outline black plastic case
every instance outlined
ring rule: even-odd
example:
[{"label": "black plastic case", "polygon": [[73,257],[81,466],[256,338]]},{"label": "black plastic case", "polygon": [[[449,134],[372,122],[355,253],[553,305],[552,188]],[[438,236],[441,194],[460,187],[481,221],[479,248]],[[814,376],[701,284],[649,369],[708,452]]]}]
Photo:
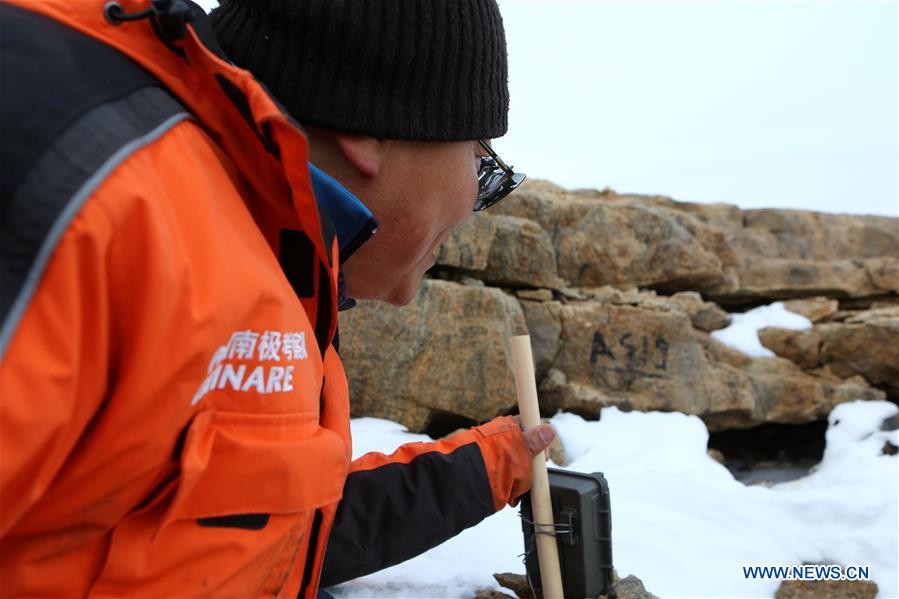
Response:
[{"label": "black plastic case", "polygon": [[[610,591],[612,580],[611,518],[609,489],[607,482],[602,473],[586,474],[556,469],[549,469],[549,479],[554,518],[558,527],[571,532],[557,532],[556,537],[559,555],[565,599],[592,598]],[[529,495],[522,499],[522,527],[524,535],[527,573],[533,586],[538,589],[542,589],[533,526],[527,521],[533,521]]]}]

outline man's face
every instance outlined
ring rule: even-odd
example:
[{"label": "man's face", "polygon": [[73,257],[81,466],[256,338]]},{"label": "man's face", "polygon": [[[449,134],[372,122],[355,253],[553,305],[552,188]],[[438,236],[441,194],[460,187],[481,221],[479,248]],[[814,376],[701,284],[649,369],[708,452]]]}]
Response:
[{"label": "man's face", "polygon": [[349,296],[358,299],[382,299],[396,305],[404,305],[414,299],[424,273],[435,264],[440,248],[452,229],[468,218],[472,213],[478,189],[478,170],[483,149],[477,141],[443,142],[417,142],[388,140],[382,142],[379,168],[374,176],[355,180],[355,185],[344,182],[372,211],[380,226],[375,236],[365,244],[343,265]]}]

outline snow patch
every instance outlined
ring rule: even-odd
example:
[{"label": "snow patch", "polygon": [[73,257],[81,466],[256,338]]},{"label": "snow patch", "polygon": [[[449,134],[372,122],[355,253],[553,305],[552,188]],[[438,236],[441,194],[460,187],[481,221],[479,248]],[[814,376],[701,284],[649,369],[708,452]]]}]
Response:
[{"label": "snow patch", "polygon": [[712,337],[732,348],[754,357],[768,357],[776,355],[761,344],[758,335],[759,330],[766,327],[777,327],[786,329],[797,330],[811,328],[812,324],[808,318],[788,310],[781,301],[769,305],[756,308],[743,313],[730,314],[731,320],[731,325],[724,329],[718,330],[711,333]]},{"label": "snow patch", "polygon": [[[634,574],[643,580],[648,590],[662,597],[772,597],[781,581],[744,579],[742,565],[797,565],[805,562],[868,565],[882,597],[897,596],[897,496],[899,492],[899,460],[880,451],[887,441],[899,446],[899,431],[880,431],[881,421],[899,411],[893,403],[861,401],[838,405],[830,415],[824,458],[807,477],[771,487],[745,486],[705,453],[709,433],[699,418],[676,413],[625,413],[613,407],[604,409],[598,422],[562,412],[553,418],[572,470],[604,473],[611,488],[614,563],[620,575]],[[491,576],[496,572],[524,572],[521,556],[523,545],[517,509],[507,508],[442,545],[410,561],[334,588],[337,597],[471,597],[478,588],[499,588]],[[391,451],[402,443],[424,440],[394,423],[368,418],[352,421],[355,449]]]}]

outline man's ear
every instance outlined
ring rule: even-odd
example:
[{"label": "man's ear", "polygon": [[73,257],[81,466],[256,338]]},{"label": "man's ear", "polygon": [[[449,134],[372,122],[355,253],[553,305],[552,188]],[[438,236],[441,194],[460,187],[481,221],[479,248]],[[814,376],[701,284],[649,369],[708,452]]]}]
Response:
[{"label": "man's ear", "polygon": [[350,135],[351,134],[336,133],[335,138],[337,145],[348,162],[361,174],[369,178],[377,176],[381,168],[385,146],[384,141],[373,137]]}]

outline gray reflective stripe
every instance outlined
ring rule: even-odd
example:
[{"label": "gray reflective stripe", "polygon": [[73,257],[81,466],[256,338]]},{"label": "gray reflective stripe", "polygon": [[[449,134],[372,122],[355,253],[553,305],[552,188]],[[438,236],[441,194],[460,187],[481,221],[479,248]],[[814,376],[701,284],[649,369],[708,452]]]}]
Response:
[{"label": "gray reflective stripe", "polygon": [[[50,259],[65,230],[86,201],[107,177],[132,154],[155,141],[177,124],[192,117],[178,102],[162,89],[155,87],[145,87],[120,100],[94,108],[69,127],[39,159],[16,192],[6,220],[0,233],[0,256],[6,264],[1,265],[0,279],[4,286],[11,285],[18,289],[0,327],[0,359],[4,355],[14,333],[35,292]],[[26,264],[27,268],[17,271],[18,264]]]}]

